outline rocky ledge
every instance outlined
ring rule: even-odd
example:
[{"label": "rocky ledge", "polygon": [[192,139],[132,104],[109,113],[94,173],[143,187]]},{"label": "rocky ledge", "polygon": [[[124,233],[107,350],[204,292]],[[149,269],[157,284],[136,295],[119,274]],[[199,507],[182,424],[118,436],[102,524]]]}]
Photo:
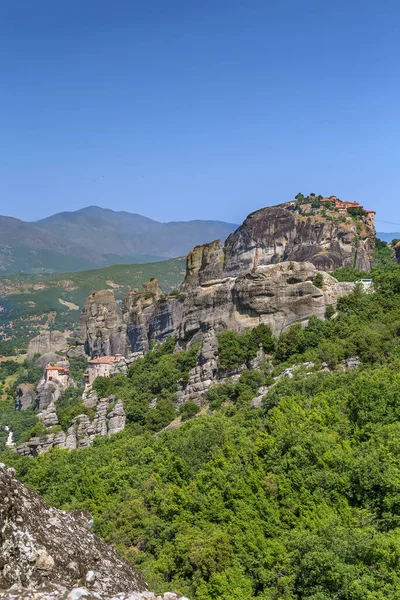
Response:
[{"label": "rocky ledge", "polygon": [[161,598],[172,600],[181,596],[174,594],[165,594],[159,597],[147,591],[147,585],[143,577],[120,558],[114,550],[90,531],[92,522],[90,514],[85,511],[64,512],[51,507],[37,494],[25,486],[16,478],[14,469],[7,468],[1,463],[0,468],[0,599],[33,598],[37,600],[56,598],[70,600],[119,598],[120,600]]}]

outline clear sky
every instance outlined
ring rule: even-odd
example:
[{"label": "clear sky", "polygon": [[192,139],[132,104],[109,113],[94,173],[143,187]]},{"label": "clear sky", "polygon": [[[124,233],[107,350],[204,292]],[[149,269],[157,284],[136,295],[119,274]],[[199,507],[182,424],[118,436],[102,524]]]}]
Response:
[{"label": "clear sky", "polygon": [[[64,210],[74,210],[91,204],[139,213],[162,221],[207,218],[238,222],[255,209],[291,199],[298,192],[331,195],[363,203],[366,208],[377,208],[379,220],[400,223],[399,194],[400,162],[400,2],[394,0],[139,0],[0,0],[0,213],[33,220]],[[378,222],[378,230],[400,230],[398,226]]]}]

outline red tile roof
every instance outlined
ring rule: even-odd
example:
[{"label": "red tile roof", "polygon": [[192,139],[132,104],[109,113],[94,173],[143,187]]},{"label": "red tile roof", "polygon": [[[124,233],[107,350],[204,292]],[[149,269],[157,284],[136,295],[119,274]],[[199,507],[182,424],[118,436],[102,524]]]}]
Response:
[{"label": "red tile roof", "polygon": [[114,356],[104,356],[98,358],[92,359],[88,361],[88,364],[111,364],[115,362],[116,361],[116,357]]},{"label": "red tile roof", "polygon": [[64,371],[62,372],[68,373],[69,371],[69,369],[65,367],[53,365],[47,365],[45,369],[47,370],[51,370]]}]

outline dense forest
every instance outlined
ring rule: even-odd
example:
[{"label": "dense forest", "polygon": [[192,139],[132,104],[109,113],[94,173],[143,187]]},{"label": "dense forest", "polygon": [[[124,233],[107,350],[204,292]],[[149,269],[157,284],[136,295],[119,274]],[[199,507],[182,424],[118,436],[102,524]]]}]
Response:
[{"label": "dense forest", "polygon": [[[173,400],[178,386],[183,384],[198,349],[174,354],[172,340],[134,363],[128,375],[96,380],[98,393],[114,393],[124,399],[129,424],[123,432],[109,439],[98,438],[92,448],[70,452],[53,450],[32,460],[3,450],[0,460],[15,467],[20,478],[53,504],[63,509],[84,508],[93,513],[96,533],[116,546],[123,556],[143,572],[152,590],[176,590],[194,600],[332,600],[373,600],[400,599],[400,267],[393,262],[389,247],[379,245],[373,274],[374,293],[365,293],[357,286],[353,294],[340,300],[337,310],[330,308],[324,321],[313,318],[305,329],[295,325],[275,340],[265,327],[241,336],[228,331],[220,335],[220,369],[229,369],[239,362],[249,362],[260,342],[271,357],[257,370],[245,370],[237,382],[211,387],[204,407],[186,406],[178,414]],[[262,384],[270,387],[260,407],[251,409],[251,401]],[[346,370],[343,361],[357,355],[362,365],[354,371]],[[339,279],[357,279],[361,275],[350,270],[334,272]],[[278,377],[294,364],[293,377]],[[158,399],[156,408],[149,408],[155,395]],[[164,429],[175,418],[177,427]]]}]

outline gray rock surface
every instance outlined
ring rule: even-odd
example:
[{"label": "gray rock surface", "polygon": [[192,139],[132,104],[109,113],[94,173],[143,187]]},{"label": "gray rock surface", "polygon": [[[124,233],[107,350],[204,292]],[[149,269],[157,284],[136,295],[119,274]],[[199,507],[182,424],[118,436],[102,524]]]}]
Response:
[{"label": "gray rock surface", "polygon": [[143,285],[141,291],[134,290],[128,293],[124,300],[123,309],[123,320],[125,325],[131,353],[144,352],[148,351],[151,339],[161,342],[173,335],[182,317],[182,304],[180,298],[175,296],[164,296],[157,280],[155,279]]},{"label": "gray rock surface", "polygon": [[[212,328],[217,332],[227,328],[240,332],[264,323],[270,326],[274,334],[278,335],[292,324],[298,322],[305,325],[312,315],[324,318],[327,305],[336,305],[339,297],[350,294],[354,288],[354,283],[340,283],[325,272],[321,272],[311,263],[283,262],[278,264],[262,265],[239,276],[207,280],[193,266],[188,272],[189,281],[183,282],[180,297],[163,297],[159,291],[157,282],[152,282],[152,290],[130,292],[125,299],[123,309],[119,315],[119,333],[126,332],[131,351],[135,353],[148,351],[151,341],[162,342],[172,335],[176,335],[178,344],[182,349],[200,341],[205,333]],[[104,329],[95,337],[91,334],[84,340],[92,356],[99,350],[98,340],[108,339],[108,343],[101,343],[102,353],[112,346],[112,338],[107,338],[108,330]],[[85,323],[87,311],[81,316],[81,334],[83,338],[90,328]],[[313,282],[317,273],[321,273],[323,280],[322,288],[317,287]],[[194,280],[203,282],[190,284]]]},{"label": "gray rock surface", "polygon": [[[186,277],[177,296],[164,296],[156,279],[144,284],[142,291],[132,290],[125,298],[121,308],[110,289],[89,296],[82,312],[80,324],[80,341],[91,356],[121,353],[127,356],[148,350],[152,341],[161,342],[171,335],[176,335],[179,347],[184,347],[200,340],[203,334],[210,329],[217,331],[228,328],[238,331],[263,323],[267,323],[275,334],[279,334],[295,322],[305,324],[312,315],[323,318],[328,304],[335,305],[339,297],[352,292],[353,284],[339,283],[324,271],[343,266],[352,266],[369,271],[373,263],[375,231],[372,217],[368,215],[361,217],[357,225],[348,214],[342,223],[334,211],[327,220],[321,208],[311,215],[306,211],[315,210],[306,203],[299,208],[293,202],[262,209],[251,214],[237,230],[229,236],[223,247],[219,240],[194,248],[187,256]],[[323,275],[322,290],[312,283],[318,271]]]},{"label": "gray rock surface", "polygon": [[39,357],[35,362],[35,366],[42,368],[44,368],[47,364],[52,363],[56,363],[60,360],[60,356],[58,355],[54,352],[47,352]]},{"label": "gray rock surface", "polygon": [[[84,511],[66,513],[51,507],[37,494],[22,484],[15,476],[15,470],[6,468],[2,465],[0,471],[0,590],[7,590],[13,586],[31,589],[40,588],[44,584],[48,585],[61,583],[69,592],[73,588],[86,587],[90,593],[98,593],[102,597],[110,597],[120,593],[146,592],[147,586],[142,576],[126,564],[111,547],[92,533],[88,527],[89,515],[85,518]],[[81,597],[75,590],[74,597]]]},{"label": "gray rock surface", "polygon": [[54,401],[50,401],[52,402],[41,412],[37,416],[46,427],[51,427],[56,425],[59,423],[55,405]]},{"label": "gray rock surface", "polygon": [[105,355],[126,354],[126,328],[122,320],[121,310],[116,300],[112,290],[101,290],[90,295],[86,301],[82,309],[80,319],[80,339],[87,354],[92,357]]},{"label": "gray rock surface", "polygon": [[29,590],[20,588],[10,590],[6,592],[0,592],[0,600],[189,600],[179,594],[169,592],[159,595],[149,592],[118,593],[110,597],[110,595],[93,591],[89,587],[76,587],[70,590],[62,585],[46,584],[41,587]]},{"label": "gray rock surface", "polygon": [[342,223],[326,219],[320,214],[308,216],[294,212],[291,202],[281,205],[264,208],[249,215],[241,226],[226,239],[225,246],[225,263],[224,272],[236,276],[245,271],[251,270],[261,265],[272,264],[282,261],[310,262],[320,270],[332,270],[338,267],[353,266],[361,270],[369,271],[373,264],[375,230],[368,218],[360,220],[361,231],[357,231],[356,223],[350,221]]},{"label": "gray rock surface", "polygon": [[[15,451],[24,456],[37,456],[55,447],[62,449],[70,450],[89,447],[96,436],[104,437],[113,435],[122,431],[125,427],[126,418],[122,401],[110,396],[99,400],[95,391],[88,388],[83,397],[83,402],[87,407],[96,410],[92,420],[87,414],[82,414],[75,417],[71,425],[66,432],[62,431],[54,433],[43,433],[16,447]],[[52,400],[38,415],[45,426],[50,427],[58,424],[56,409],[56,404]]]},{"label": "gray rock surface", "polygon": [[186,291],[183,303],[183,315],[177,334],[179,346],[186,347],[199,340],[199,336],[211,328],[220,331],[226,328],[240,332],[263,323],[267,324],[276,335],[287,329],[291,324],[299,322],[305,325],[312,315],[324,318],[326,309],[329,304],[335,305],[339,297],[349,294],[355,288],[353,283],[339,283],[327,273],[322,272],[323,282],[322,288],[317,287],[313,282],[318,271],[311,263],[283,262],[276,265],[263,265],[237,277],[229,277],[204,283]]},{"label": "gray rock surface", "polygon": [[30,361],[36,354],[42,355],[48,353],[66,352],[68,348],[67,340],[65,336],[62,332],[54,330],[54,331],[45,330],[40,332],[40,334],[31,340],[28,347],[27,357]]},{"label": "gray rock surface", "polygon": [[34,384],[26,384],[22,383],[17,387],[15,401],[15,410],[25,410],[29,408],[35,404],[35,399],[36,395],[35,386]]}]

